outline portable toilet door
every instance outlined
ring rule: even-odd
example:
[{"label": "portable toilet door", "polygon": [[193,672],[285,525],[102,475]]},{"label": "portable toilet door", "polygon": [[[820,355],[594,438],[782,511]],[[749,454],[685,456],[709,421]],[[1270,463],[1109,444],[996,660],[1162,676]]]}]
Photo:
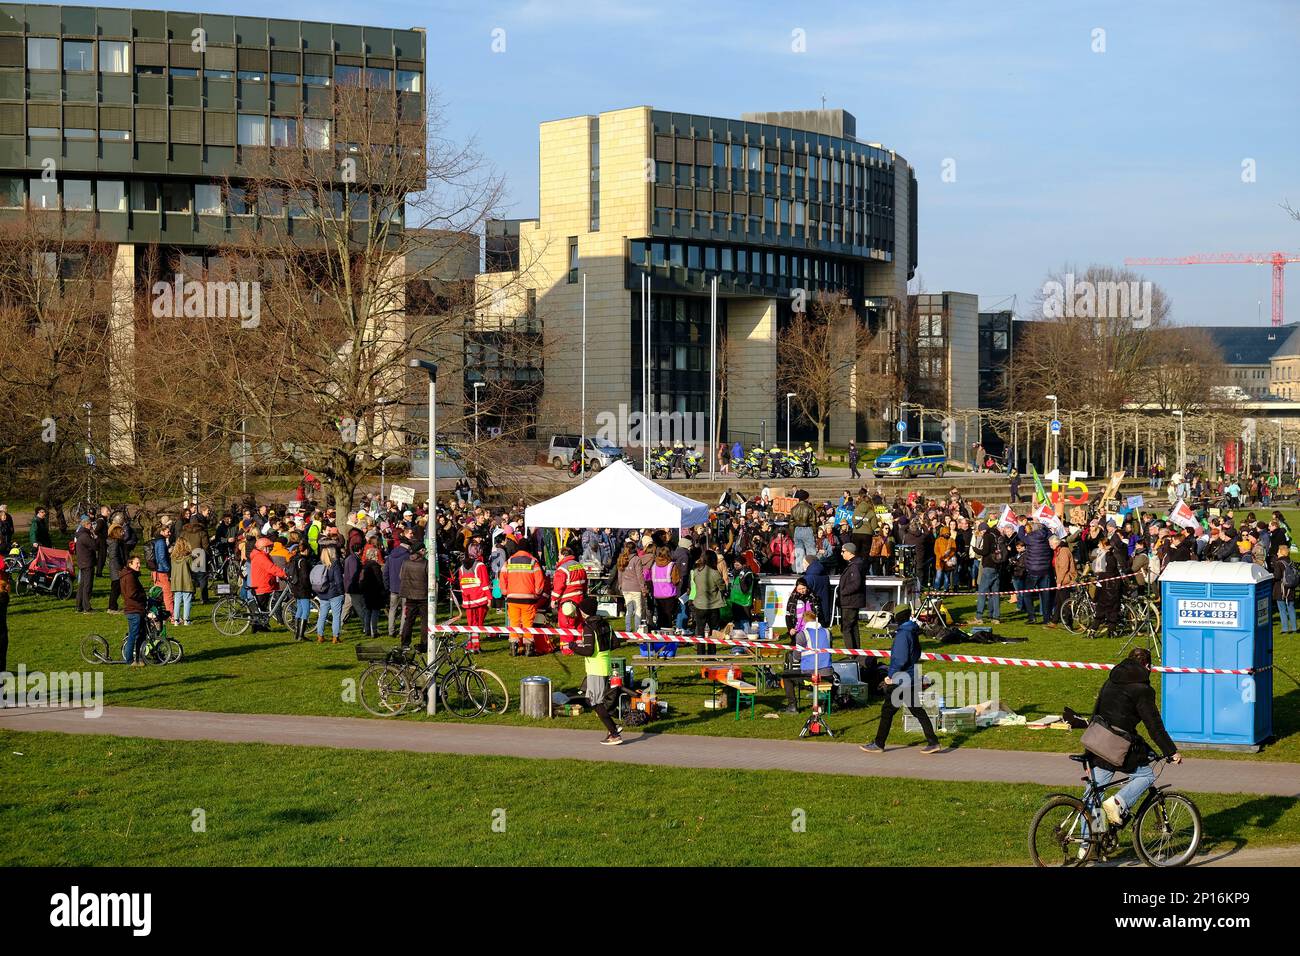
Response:
[{"label": "portable toilet door", "polygon": [[1254,563],[1185,561],[1170,563],[1161,576],[1163,649],[1163,666],[1248,670],[1255,673],[1219,675],[1162,673],[1161,713],[1167,730],[1175,742],[1211,748],[1256,750],[1272,733],[1272,621],[1271,608],[1272,574]]}]

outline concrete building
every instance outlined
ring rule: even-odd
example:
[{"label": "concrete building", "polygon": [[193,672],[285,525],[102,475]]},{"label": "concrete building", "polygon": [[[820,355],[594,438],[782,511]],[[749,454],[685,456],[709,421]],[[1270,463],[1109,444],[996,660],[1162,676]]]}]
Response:
[{"label": "concrete building", "polygon": [[1279,327],[1235,326],[1212,326],[1205,329],[1222,356],[1226,367],[1225,386],[1239,388],[1251,399],[1263,399],[1273,394],[1289,398],[1300,397],[1294,390],[1287,394],[1277,390],[1286,381],[1290,390],[1300,389],[1300,340],[1295,337],[1297,325]]},{"label": "concrete building", "polygon": [[[43,210],[89,229],[96,240],[116,243],[109,329],[124,354],[131,353],[138,290],[146,255],[165,261],[180,252],[200,270],[211,267],[244,230],[264,227],[271,218],[292,232],[294,202],[254,202],[237,185],[251,149],[262,155],[284,146],[337,154],[341,168],[353,144],[345,142],[347,118],[336,115],[335,86],[391,91],[400,131],[424,127],[425,37],[423,31],[215,14],[29,4],[0,5],[0,218],[17,218],[25,210]],[[107,444],[113,456],[130,458],[134,410],[119,404],[109,415]]]},{"label": "concrete building", "polygon": [[[637,107],[541,123],[539,137],[539,205],[537,219],[493,224],[487,236],[485,286],[503,289],[498,312],[517,318],[528,310],[537,316],[544,340],[545,385],[538,409],[537,432],[579,430],[581,392],[583,288],[586,292],[587,433],[594,431],[596,414],[638,413],[642,407],[642,280],[650,283],[650,409],[706,419],[710,385],[710,283],[719,279],[718,327],[727,371],[724,436],[748,442],[784,436],[785,402],[777,395],[778,335],[802,294],[843,292],[868,328],[892,334],[916,261],[916,183],[911,167],[892,150],[857,139],[853,116],[841,110],[747,114],[739,121]],[[838,444],[884,430],[884,422],[866,420],[853,405],[851,374],[844,385],[851,398],[832,419],[829,440]],[[795,435],[809,436],[796,419]]]},{"label": "concrete building", "polygon": [[911,399],[940,415],[927,414],[922,438],[945,441],[951,458],[966,458],[977,436],[974,410],[980,407],[980,375],[979,358],[980,320],[977,294],[956,292],[913,295],[916,332],[915,392]]}]

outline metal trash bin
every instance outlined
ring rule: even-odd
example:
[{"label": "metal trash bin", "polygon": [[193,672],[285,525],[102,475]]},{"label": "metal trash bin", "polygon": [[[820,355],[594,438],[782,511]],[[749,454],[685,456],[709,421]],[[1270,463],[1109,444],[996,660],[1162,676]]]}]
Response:
[{"label": "metal trash bin", "polygon": [[544,676],[537,675],[522,678],[520,688],[520,701],[521,713],[526,717],[534,719],[548,719],[552,717],[553,700],[552,702],[551,680]]}]

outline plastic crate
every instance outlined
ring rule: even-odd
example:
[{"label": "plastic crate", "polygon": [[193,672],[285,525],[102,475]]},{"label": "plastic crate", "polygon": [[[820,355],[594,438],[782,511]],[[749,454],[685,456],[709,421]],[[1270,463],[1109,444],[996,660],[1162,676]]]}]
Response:
[{"label": "plastic crate", "polygon": [[[904,711],[903,718],[903,731],[906,733],[921,733],[923,732],[919,722],[909,711]],[[925,711],[932,725],[936,731],[940,728],[940,715],[937,707],[925,707]]]}]

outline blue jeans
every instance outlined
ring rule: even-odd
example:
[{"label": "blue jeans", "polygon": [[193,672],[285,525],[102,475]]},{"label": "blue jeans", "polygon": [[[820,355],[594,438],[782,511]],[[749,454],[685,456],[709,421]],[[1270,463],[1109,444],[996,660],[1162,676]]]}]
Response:
[{"label": "blue jeans", "polygon": [[[1129,811],[1133,811],[1142,796],[1155,782],[1155,776],[1151,764],[1137,767],[1115,794]],[[1098,786],[1104,786],[1114,779],[1116,772],[1095,768],[1094,773]],[[1092,809],[1098,809],[1101,802],[1095,799],[1096,794],[1085,795],[1085,805]]]},{"label": "blue jeans", "polygon": [[[1028,605],[1025,610],[1031,613],[1035,597],[1037,599],[1042,621],[1048,622],[1052,609],[1054,592],[1050,590],[1038,590],[1036,594],[1026,594]],[[1025,587],[1032,589],[1045,589],[1053,587],[1053,580],[1050,573],[1046,573],[1028,575],[1025,580]]]},{"label": "blue jeans", "polygon": [[796,548],[802,548],[804,552],[806,560],[811,561],[816,553],[816,547],[814,533],[812,527],[795,527],[793,534],[793,540]]},{"label": "blue jeans", "polygon": [[312,602],[312,598],[296,598],[295,614],[294,616],[296,620],[308,620],[311,612]]},{"label": "blue jeans", "polygon": [[685,629],[688,616],[687,609],[687,597],[684,595],[678,597],[680,607],[673,626],[678,629]]},{"label": "blue jeans", "polygon": [[992,619],[1000,618],[1000,596],[995,593],[998,589],[1000,574],[998,569],[994,567],[985,567],[980,570],[978,581],[977,616],[983,618],[987,600]]},{"label": "blue jeans", "polygon": [[1297,623],[1294,599],[1277,602],[1278,606],[1282,633],[1295,633],[1297,630]]},{"label": "blue jeans", "polygon": [[242,565],[242,572],[240,592],[239,593],[241,598],[247,601],[253,599],[253,593],[251,587],[251,567],[250,562],[245,561]]},{"label": "blue jeans", "polygon": [[139,613],[129,613],[125,614],[127,620],[128,628],[127,642],[123,661],[129,663],[135,661],[136,647],[140,637],[143,615]]},{"label": "blue jeans", "polygon": [[951,582],[949,579],[949,572],[942,570],[936,570],[933,588],[936,590],[942,590],[951,586]]},{"label": "blue jeans", "polygon": [[172,614],[175,621],[189,621],[192,604],[193,592],[173,592],[173,605]]},{"label": "blue jeans", "polygon": [[1032,616],[1032,609],[1028,605],[1029,595],[1025,593],[1027,577],[1013,577],[1011,583],[1011,588],[1015,592],[1017,607],[1028,616]]},{"label": "blue jeans", "polygon": [[332,618],[332,636],[338,638],[340,633],[343,598],[343,594],[329,599],[322,599],[317,626],[318,636],[324,637],[327,616]]}]

